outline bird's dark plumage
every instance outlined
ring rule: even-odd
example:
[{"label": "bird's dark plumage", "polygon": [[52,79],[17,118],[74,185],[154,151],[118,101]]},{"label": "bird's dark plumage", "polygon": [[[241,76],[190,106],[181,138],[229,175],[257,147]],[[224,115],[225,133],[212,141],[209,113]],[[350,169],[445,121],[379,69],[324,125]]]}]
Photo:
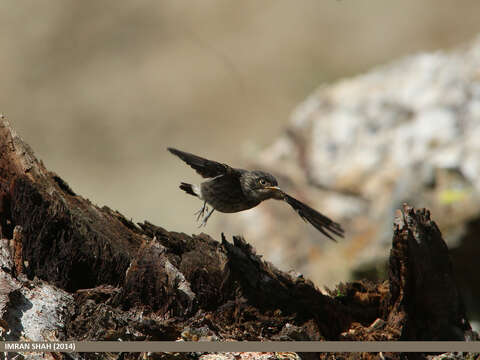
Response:
[{"label": "bird's dark plumage", "polygon": [[180,186],[179,187],[187,193],[194,196],[198,197],[198,194],[195,193],[193,189],[193,186],[190,184],[182,182]]},{"label": "bird's dark plumage", "polygon": [[[344,231],[340,225],[305,204],[285,193],[278,187],[277,180],[270,174],[259,170],[251,171],[233,168],[225,164],[203,158],[196,155],[171,148],[167,149],[184,161],[203,177],[210,179],[197,186],[181,182],[180,188],[189,194],[198,197],[204,201],[204,205],[199,212],[199,219],[206,211],[208,213],[203,219],[202,224],[204,225],[214,210],[227,213],[238,212],[255,207],[263,201],[269,199],[285,200],[299,215],[326,236],[335,241],[332,235],[343,237]],[[213,208],[209,213],[207,206],[207,203]]]},{"label": "bird's dark plumage", "polygon": [[217,176],[222,175],[226,173],[231,169],[228,165],[224,164],[214,161],[203,158],[190,153],[181,151],[173,148],[167,148],[171,153],[177,156],[189,165],[200,175],[205,178],[211,178]]},{"label": "bird's dark plumage", "polygon": [[311,224],[323,234],[333,240],[336,241],[331,235],[326,232],[327,230],[334,234],[338,236],[343,237],[344,231],[341,226],[341,225],[333,221],[327,217],[318,212],[312,208],[296,199],[285,193],[284,194],[284,199],[292,208],[296,210],[300,217]]}]

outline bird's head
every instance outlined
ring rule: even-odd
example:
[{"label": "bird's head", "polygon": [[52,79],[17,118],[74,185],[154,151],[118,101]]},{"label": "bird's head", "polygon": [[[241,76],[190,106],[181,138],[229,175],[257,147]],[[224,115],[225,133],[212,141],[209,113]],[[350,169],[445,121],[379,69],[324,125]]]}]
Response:
[{"label": "bird's head", "polygon": [[261,201],[266,200],[271,198],[278,199],[283,199],[283,194],[282,190],[278,187],[278,183],[275,177],[268,173],[261,171],[257,170],[248,172],[242,175],[240,180],[244,194],[249,198],[255,200]]}]

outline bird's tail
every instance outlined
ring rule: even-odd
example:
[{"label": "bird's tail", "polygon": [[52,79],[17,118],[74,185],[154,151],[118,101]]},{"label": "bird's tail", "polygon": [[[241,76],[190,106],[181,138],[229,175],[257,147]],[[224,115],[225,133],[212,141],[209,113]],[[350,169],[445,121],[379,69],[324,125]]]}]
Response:
[{"label": "bird's tail", "polygon": [[186,183],[182,182],[180,186],[179,187],[187,193],[193,196],[199,197],[198,196],[198,192],[197,194],[196,190],[193,185]]}]

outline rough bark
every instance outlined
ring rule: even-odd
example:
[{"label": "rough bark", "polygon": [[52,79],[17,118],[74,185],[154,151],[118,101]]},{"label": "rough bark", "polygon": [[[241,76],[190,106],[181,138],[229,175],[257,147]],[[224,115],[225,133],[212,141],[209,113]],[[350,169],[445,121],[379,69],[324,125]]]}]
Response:
[{"label": "rough bark", "polygon": [[[55,338],[83,340],[196,340],[200,339],[221,340],[446,340],[473,339],[476,335],[471,331],[454,278],[447,248],[438,229],[427,210],[415,210],[405,205],[395,221],[393,241],[389,264],[389,280],[377,283],[363,281],[341,284],[327,295],[320,292],[311,281],[300,276],[282,272],[256,254],[254,249],[241,237],[234,237],[231,243],[224,236],[219,242],[204,234],[189,236],[183,233],[171,232],[147,222],[136,225],[108,207],[99,207],[78,195],[56,174],[47,170],[6,121],[0,121],[0,207],[1,241],[0,326],[5,329],[29,327],[18,308],[27,301],[34,305],[50,292],[58,292],[55,298],[62,311],[48,321],[51,329],[54,318],[58,323]],[[43,340],[42,335],[32,333],[31,340]],[[36,298],[32,293],[36,289],[43,289]],[[376,354],[364,354],[363,358],[375,358]],[[130,358],[138,358],[139,354],[129,354]]]},{"label": "rough bark", "polygon": [[431,220],[429,211],[425,209],[417,210],[404,205],[403,212],[399,214],[395,220],[393,243],[389,263],[390,293],[391,297],[387,312],[394,323],[403,323],[401,338],[407,340],[465,340],[465,333],[471,329],[465,317],[464,305],[453,276],[453,271],[448,249],[436,224]]}]

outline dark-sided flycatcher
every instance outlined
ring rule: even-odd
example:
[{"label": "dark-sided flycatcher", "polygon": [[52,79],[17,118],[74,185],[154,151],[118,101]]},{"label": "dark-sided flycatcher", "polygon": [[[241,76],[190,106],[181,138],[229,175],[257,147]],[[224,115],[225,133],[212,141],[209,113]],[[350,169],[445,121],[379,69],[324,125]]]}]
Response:
[{"label": "dark-sided flycatcher", "polygon": [[[172,148],[167,149],[184,161],[203,177],[209,179],[198,186],[181,182],[180,188],[189,194],[195,196],[204,201],[203,207],[199,210],[197,220],[203,217],[201,225],[206,225],[208,219],[215,210],[226,213],[233,213],[253,208],[265,200],[270,199],[284,200],[306,221],[307,221],[327,237],[335,241],[328,231],[335,235],[343,237],[344,231],[340,225],[305,204],[283,192],[278,186],[277,180],[270,174],[259,170],[249,171],[242,169],[233,168],[225,164],[210,160]],[[213,208],[208,212],[207,204]]]}]

